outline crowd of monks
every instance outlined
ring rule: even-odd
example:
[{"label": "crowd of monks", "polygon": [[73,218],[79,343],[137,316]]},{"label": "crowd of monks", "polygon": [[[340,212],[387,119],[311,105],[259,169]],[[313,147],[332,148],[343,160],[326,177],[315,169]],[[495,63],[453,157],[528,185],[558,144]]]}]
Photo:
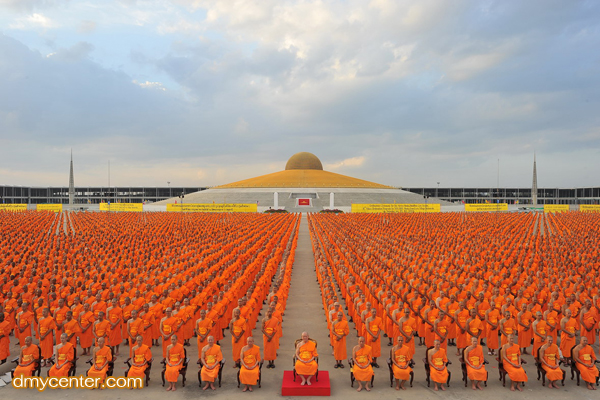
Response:
[{"label": "crowd of monks", "polygon": [[531,354],[544,370],[552,389],[563,378],[559,363],[574,364],[589,389],[596,389],[598,377],[594,347],[599,342],[600,302],[600,213],[569,212],[560,214],[478,213],[308,215],[318,279],[329,328],[336,368],[342,368],[346,356],[346,339],[350,331],[348,323],[353,323],[360,344],[352,350],[353,375],[367,386],[380,357],[391,358],[397,389],[403,389],[412,372],[416,347],[425,346],[430,379],[435,383],[435,390],[445,390],[449,347],[457,349],[454,353],[465,365],[474,390],[482,389],[481,382],[487,381],[482,343],[487,347],[488,362],[497,362],[510,377],[512,390],[521,390],[527,376],[522,366],[522,355]]},{"label": "crowd of monks", "polygon": [[279,345],[300,219],[300,215],[137,213],[45,213],[29,212],[0,212],[0,364],[11,356],[11,341],[20,347],[15,375],[31,375],[36,368],[49,367],[49,376],[67,376],[76,356],[88,355],[91,359],[87,375],[104,379],[117,355],[130,360],[129,376],[144,377],[153,359],[164,361],[165,375],[169,391],[173,390],[186,358],[186,346],[197,345],[204,389],[213,388],[223,358],[219,344],[228,328],[231,335],[233,362],[241,369],[240,376],[248,391],[258,378],[257,366],[261,359],[252,335],[264,302],[269,302],[267,314],[260,321],[264,347],[264,359],[273,367]]}]

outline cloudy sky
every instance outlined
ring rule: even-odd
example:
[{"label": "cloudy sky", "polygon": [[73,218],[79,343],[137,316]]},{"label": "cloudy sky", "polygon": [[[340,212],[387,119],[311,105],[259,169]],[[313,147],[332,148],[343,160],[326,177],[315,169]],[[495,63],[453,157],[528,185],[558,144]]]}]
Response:
[{"label": "cloudy sky", "polygon": [[109,159],[112,185],[133,186],[200,186],[222,184],[283,169],[288,158],[297,151],[314,152],[330,171],[397,186],[495,186],[500,164],[500,186],[531,186],[533,153],[537,153],[539,184],[544,187],[600,186],[600,1],[517,0],[513,1],[355,0],[0,0],[0,184],[45,186],[68,185],[69,151],[73,149],[76,185],[106,185]]}]

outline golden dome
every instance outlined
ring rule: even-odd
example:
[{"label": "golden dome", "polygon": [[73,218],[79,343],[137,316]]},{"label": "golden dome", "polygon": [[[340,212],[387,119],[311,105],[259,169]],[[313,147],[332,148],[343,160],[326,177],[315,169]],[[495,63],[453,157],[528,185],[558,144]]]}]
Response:
[{"label": "golden dome", "polygon": [[301,152],[293,155],[288,161],[286,165],[285,170],[323,170],[322,164],[318,157],[311,153],[307,152]]}]

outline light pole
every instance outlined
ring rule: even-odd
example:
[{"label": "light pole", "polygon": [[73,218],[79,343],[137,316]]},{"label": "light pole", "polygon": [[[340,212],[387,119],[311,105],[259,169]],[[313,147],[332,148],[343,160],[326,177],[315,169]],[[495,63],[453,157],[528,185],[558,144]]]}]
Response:
[{"label": "light pole", "polygon": [[439,198],[439,188],[440,182],[437,182],[436,198]]}]

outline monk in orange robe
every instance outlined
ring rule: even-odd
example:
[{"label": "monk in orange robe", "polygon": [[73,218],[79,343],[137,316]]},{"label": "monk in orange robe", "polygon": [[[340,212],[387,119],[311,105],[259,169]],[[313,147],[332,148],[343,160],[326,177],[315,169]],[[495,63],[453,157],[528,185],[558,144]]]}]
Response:
[{"label": "monk in orange robe", "polygon": [[519,344],[514,344],[514,335],[508,335],[508,343],[503,346],[501,352],[501,357],[504,368],[507,372],[511,381],[511,391],[515,391],[515,388],[521,391],[523,390],[520,384],[529,381],[521,363],[521,353]]},{"label": "monk in orange robe", "polygon": [[545,344],[539,349],[539,358],[543,369],[545,370],[548,381],[548,387],[551,388],[560,389],[556,384],[557,381],[562,380],[563,376],[563,372],[559,366],[560,354],[558,346],[554,342],[553,335],[547,335]]},{"label": "monk in orange robe", "polygon": [[313,375],[315,375],[318,369],[318,365],[316,359],[318,355],[315,342],[310,340],[307,332],[303,332],[301,336],[302,340],[297,345],[295,354],[296,358],[295,368],[296,372],[302,379],[301,385],[311,385],[311,379]]},{"label": "monk in orange robe", "polygon": [[92,330],[97,346],[98,344],[98,339],[101,337],[105,338],[105,343],[107,342],[110,334],[110,322],[105,319],[105,314],[102,310],[98,314],[98,319],[93,325]]},{"label": "monk in orange robe", "polygon": [[487,325],[486,335],[488,351],[488,355],[494,355],[496,350],[500,347],[499,340],[499,321],[501,317],[501,312],[496,308],[496,304],[493,300],[490,303],[490,308],[486,311],[485,316],[485,321]]},{"label": "monk in orange robe", "polygon": [[240,359],[241,350],[244,345],[244,337],[248,337],[246,335],[247,327],[246,320],[240,316],[241,313],[239,308],[235,308],[233,312],[233,317],[231,321],[229,326],[232,338],[232,353],[233,359],[236,365],[239,365]]},{"label": "monk in orange robe", "polygon": [[218,377],[220,367],[220,363],[223,358],[220,346],[216,344],[213,336],[209,336],[207,340],[208,344],[201,349],[200,359],[201,365],[201,380],[207,383],[202,390],[207,390],[210,386],[211,390],[215,390],[214,382]]},{"label": "monk in orange robe", "polygon": [[596,390],[596,383],[599,376],[599,369],[595,366],[596,356],[592,347],[588,344],[588,340],[586,336],[582,336],[580,340],[580,344],[573,348],[572,357],[579,372],[580,372],[581,378],[586,382],[588,390]]},{"label": "monk in orange robe", "polygon": [[129,343],[129,356],[131,359],[133,352],[133,348],[137,341],[137,336],[143,331],[143,327],[144,321],[140,318],[139,318],[137,310],[132,309],[130,313],[131,318],[126,322],[126,330]]},{"label": "monk in orange robe", "polygon": [[88,377],[100,378],[100,384],[106,379],[109,366],[109,364],[112,360],[112,353],[111,348],[105,345],[105,336],[101,336],[97,338],[98,346],[94,347],[92,353],[93,363],[87,373]]},{"label": "monk in orange robe", "polygon": [[116,298],[113,298],[111,305],[106,311],[107,319],[110,323],[110,328],[108,344],[115,349],[115,356],[119,356],[119,349],[122,339],[123,341],[122,335],[123,313],[121,307],[119,307],[118,303]]},{"label": "monk in orange robe", "polygon": [[90,311],[90,304],[86,302],[83,306],[83,310],[78,317],[78,323],[80,331],[79,337],[80,339],[80,346],[82,347],[83,351],[82,355],[90,355],[91,347],[93,343],[94,339],[93,332],[93,326],[95,319],[93,312]]},{"label": "monk in orange robe", "polygon": [[15,335],[18,339],[21,347],[25,345],[25,340],[27,336],[32,336],[32,325],[34,317],[33,312],[30,310],[27,302],[24,302],[22,306],[22,310],[17,314],[16,319]]},{"label": "monk in orange robe", "polygon": [[409,347],[410,351],[410,358],[413,359],[415,352],[415,342],[414,337],[416,326],[416,321],[410,314],[410,309],[405,307],[404,311],[404,315],[398,322],[398,329],[393,332],[398,332],[398,336],[401,335],[404,337],[404,343]]},{"label": "monk in orange robe", "polygon": [[53,377],[67,377],[71,368],[75,355],[75,346],[67,340],[69,335],[65,332],[60,336],[61,343],[55,346],[54,357],[55,362],[48,372],[48,376]]},{"label": "monk in orange robe", "polygon": [[141,335],[137,335],[135,344],[132,349],[131,366],[127,374],[127,377],[136,377],[145,378],[146,371],[152,361],[152,357],[151,348],[147,345],[143,343],[143,338]]},{"label": "monk in orange robe", "polygon": [[240,350],[240,369],[239,373],[240,383],[245,385],[243,392],[248,391],[253,392],[252,386],[257,384],[260,373],[259,365],[261,360],[260,349],[258,346],[254,345],[254,339],[250,335],[247,339],[247,345]]},{"label": "monk in orange robe", "polygon": [[544,344],[547,333],[547,324],[545,320],[543,320],[543,315],[541,311],[536,311],[536,320],[532,324],[533,340],[534,338],[533,349],[533,355],[536,359],[538,356],[538,351],[540,347]]},{"label": "monk in orange robe", "polygon": [[19,360],[18,366],[16,367],[14,372],[14,376],[32,376],[33,371],[37,367],[40,357],[40,348],[36,345],[32,344],[32,339],[29,335],[25,340],[25,346],[22,347],[20,351]]},{"label": "monk in orange robe", "polygon": [[49,361],[53,354],[53,339],[52,332],[56,329],[56,325],[54,319],[49,316],[49,310],[46,306],[43,311],[42,318],[38,322],[38,333],[40,342],[41,358],[41,366],[44,367],[47,361]]},{"label": "monk in orange robe", "polygon": [[335,368],[344,368],[343,362],[347,357],[346,342],[346,338],[349,333],[349,328],[347,320],[343,319],[344,315],[342,311],[337,311],[336,319],[331,322],[331,327],[330,334],[332,338],[333,344],[333,348],[334,358],[336,362]]},{"label": "monk in orange robe", "polygon": [[396,390],[407,390],[404,386],[405,382],[409,380],[412,369],[409,365],[412,359],[412,354],[410,348],[404,344],[404,336],[401,335],[397,337],[396,345],[390,350],[390,358],[392,362],[392,368],[394,377],[396,381]]},{"label": "monk in orange robe", "polygon": [[500,321],[499,328],[501,335],[501,344],[502,346],[508,343],[508,336],[514,334],[516,330],[516,322],[512,315],[510,311],[506,310],[504,314],[505,317]]},{"label": "monk in orange robe", "polygon": [[73,311],[68,311],[65,316],[66,318],[63,325],[63,330],[67,335],[67,339],[69,343],[76,347],[77,345],[77,336],[80,331],[78,322],[73,317]]},{"label": "monk in orange robe", "polygon": [[472,380],[472,390],[483,390],[481,383],[483,381],[487,381],[487,372],[484,365],[484,355],[482,346],[478,343],[478,339],[475,337],[471,337],[471,345],[464,350],[464,361],[466,365],[468,378]]},{"label": "monk in orange robe", "polygon": [[185,359],[185,350],[182,344],[178,343],[177,335],[173,334],[170,337],[171,344],[167,347],[167,351],[165,359],[166,360],[165,379],[170,384],[166,391],[176,391],[176,385],[180,371],[183,366]]},{"label": "monk in orange robe", "polygon": [[155,318],[154,314],[150,309],[149,304],[145,303],[142,307],[142,311],[140,311],[139,316],[143,321],[143,325],[140,333],[143,338],[144,344],[149,347],[152,347],[153,343],[153,326],[157,324],[155,324]]},{"label": "monk in orange robe", "polygon": [[441,346],[440,340],[434,340],[434,347],[427,351],[427,355],[430,371],[430,377],[434,384],[434,390],[438,391],[440,387],[444,392],[446,389],[444,385],[447,383],[449,375],[447,368],[448,359],[447,358],[446,352]]},{"label": "monk in orange robe", "polygon": [[585,336],[588,340],[589,346],[594,345],[595,341],[595,332],[598,326],[598,322],[600,319],[598,315],[598,311],[593,307],[590,299],[586,299],[584,306],[580,311],[580,316],[581,336]]},{"label": "monk in orange robe", "polygon": [[364,386],[367,391],[371,390],[369,385],[374,374],[371,364],[372,360],[372,354],[371,347],[366,344],[365,338],[361,336],[358,339],[358,345],[353,348],[353,353],[352,357],[354,365],[352,371],[355,378],[358,383],[357,391],[361,392]]},{"label": "monk in orange robe", "polygon": [[364,327],[366,335],[366,345],[370,346],[372,350],[372,355],[373,359],[372,363],[374,367],[379,368],[379,366],[377,363],[377,358],[381,356],[381,334],[385,328],[383,322],[381,318],[377,316],[377,308],[371,308],[370,312],[370,316],[366,318]]},{"label": "monk in orange robe", "polygon": [[269,309],[262,323],[263,342],[264,354],[264,360],[268,361],[267,368],[275,368],[274,360],[276,359],[277,355],[278,346],[278,342],[279,320],[273,317],[273,311]]},{"label": "monk in orange robe", "polygon": [[571,350],[576,344],[576,333],[578,326],[577,320],[571,317],[572,313],[571,309],[566,308],[565,313],[565,317],[560,321],[561,339],[560,350],[565,358],[571,357]]},{"label": "monk in orange robe", "polygon": [[195,332],[197,337],[197,341],[198,349],[201,349],[208,344],[207,340],[210,335],[213,325],[213,321],[207,318],[206,317],[206,310],[200,310],[200,318],[196,322],[195,328]]},{"label": "monk in orange robe", "polygon": [[0,364],[5,363],[7,358],[10,356],[10,341],[9,337],[10,331],[10,322],[6,321],[4,313],[0,312]]},{"label": "monk in orange robe", "polygon": [[177,318],[172,316],[172,309],[168,307],[165,311],[165,317],[162,318],[159,325],[159,328],[162,339],[163,345],[163,358],[167,358],[167,349],[171,344],[171,340],[170,338],[174,336],[178,330],[180,326],[177,322]]}]

